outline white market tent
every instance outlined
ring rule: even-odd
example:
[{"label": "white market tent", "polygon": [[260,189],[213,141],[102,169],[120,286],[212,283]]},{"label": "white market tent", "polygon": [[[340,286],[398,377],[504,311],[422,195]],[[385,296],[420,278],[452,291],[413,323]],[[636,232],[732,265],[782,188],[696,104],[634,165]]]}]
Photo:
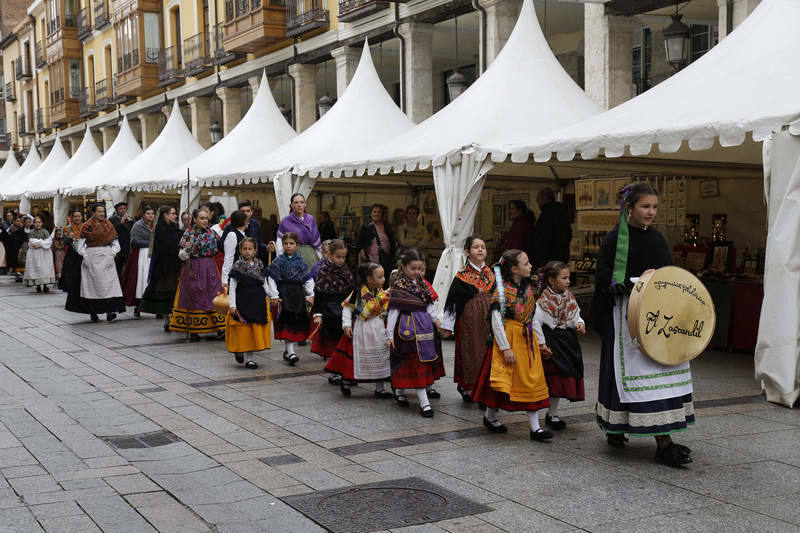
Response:
[{"label": "white market tent", "polygon": [[32,188],[35,184],[45,180],[58,171],[69,161],[69,157],[65,151],[59,135],[57,135],[53,146],[45,160],[34,170],[21,179],[16,175],[13,183],[8,186],[6,197],[20,200],[20,212],[26,212],[30,211],[30,199],[24,193]]},{"label": "white market tent", "polygon": [[[5,181],[2,192],[3,198],[5,200],[8,193],[13,192],[11,189],[14,185],[37,169],[42,163],[40,156],[35,146],[31,145],[29,152],[25,160],[18,170]],[[19,213],[25,213],[22,209],[24,206],[21,201],[20,204]],[[29,204],[26,208],[30,208]]]},{"label": "white market tent", "polygon": [[95,193],[96,189],[108,181],[109,176],[125,167],[143,151],[132,134],[127,117],[124,116],[118,133],[114,141],[102,157],[93,163],[89,167],[59,188],[65,196],[76,196]]},{"label": "white market tent", "polygon": [[280,217],[288,215],[290,196],[297,191],[307,196],[313,187],[313,180],[293,170],[316,164],[320,161],[333,161],[340,157],[346,158],[355,154],[366,146],[387,141],[413,128],[414,124],[395,104],[381,82],[373,64],[369,46],[365,41],[359,64],[345,92],[332,108],[311,127],[255,162],[249,161],[220,176],[200,181],[206,185],[216,185],[264,182],[273,179]]},{"label": "white market tent", "polygon": [[16,159],[15,151],[9,149],[7,159],[0,170],[0,198],[5,191],[6,182],[10,182],[11,177],[20,169],[20,166]]}]

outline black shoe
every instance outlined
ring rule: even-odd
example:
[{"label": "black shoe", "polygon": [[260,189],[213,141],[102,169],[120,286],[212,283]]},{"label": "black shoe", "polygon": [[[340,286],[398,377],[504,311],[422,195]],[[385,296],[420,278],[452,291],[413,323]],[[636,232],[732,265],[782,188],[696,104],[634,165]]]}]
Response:
[{"label": "black shoe", "polygon": [[548,414],[545,419],[545,424],[555,431],[560,431],[564,429],[568,425],[564,421],[559,418],[559,420],[553,421],[551,416]]},{"label": "black shoe", "polygon": [[43,285],[42,292],[45,293],[49,293],[50,291],[49,287],[46,284],[44,287]]},{"label": "black shoe", "polygon": [[336,374],[328,376],[328,383],[331,385],[340,385],[342,382],[342,376],[338,375],[339,374]]},{"label": "black shoe", "polygon": [[201,340],[199,335],[197,334],[190,334],[190,342],[198,342]]},{"label": "black shoe", "polygon": [[542,442],[549,440],[553,438],[553,433],[549,431],[540,428],[536,431],[530,431],[530,440]]},{"label": "black shoe", "polygon": [[462,399],[462,401],[466,404],[472,403],[474,401],[473,400],[470,394],[466,391],[459,385],[458,387],[457,385],[457,392],[461,395]]},{"label": "black shoe", "polygon": [[162,314],[156,314],[155,317],[157,319],[162,319],[164,318]]},{"label": "black shoe", "polygon": [[609,446],[619,448],[624,448],[627,441],[628,443],[628,439],[622,434],[607,433],[607,442]]},{"label": "black shoe", "polygon": [[429,405],[424,408],[420,407],[420,415],[425,418],[433,418],[434,416],[434,412],[431,406]]},{"label": "black shoe", "polygon": [[163,324],[163,328],[165,332],[169,332],[170,331],[170,327],[168,322]]},{"label": "black shoe", "polygon": [[93,322],[99,322],[99,318],[97,314],[91,314],[90,316],[90,320]]},{"label": "black shoe", "polygon": [[239,352],[236,352],[234,355],[237,363],[242,364],[244,363],[244,357],[243,353]]},{"label": "black shoe", "polygon": [[374,391],[374,397],[377,399],[392,399],[393,397],[392,393],[388,391],[384,390],[382,391]]},{"label": "black shoe", "polygon": [[672,444],[685,455],[688,456],[691,454],[691,449],[687,446],[675,443]]},{"label": "black shoe", "polygon": [[307,345],[307,341],[303,340],[304,341],[299,341],[298,344],[300,346],[305,346]]},{"label": "black shoe", "polygon": [[348,383],[347,385],[343,379],[339,385],[340,391],[345,397],[350,398],[351,396],[351,389]]},{"label": "black shoe", "polygon": [[409,407],[409,403],[405,395],[400,394],[396,394],[396,392],[393,394],[394,398],[400,407]]},{"label": "black shoe", "polygon": [[656,451],[656,462],[664,464],[673,467],[677,467],[688,464],[693,462],[691,458],[680,450],[674,443],[672,443]]},{"label": "black shoe", "polygon": [[136,318],[140,318],[141,314],[139,310],[134,308],[133,315]]},{"label": "black shoe", "polygon": [[508,429],[504,424],[495,425],[491,422],[484,416],[483,421],[483,425],[492,433],[507,433]]},{"label": "black shoe", "polygon": [[283,355],[283,359],[291,366],[295,366],[296,364],[299,360],[298,356],[294,353],[290,354],[288,352],[284,351]]},{"label": "black shoe", "polygon": [[217,331],[216,336],[216,340],[223,340],[225,337],[225,331],[223,330],[219,330],[221,331]]},{"label": "black shoe", "polygon": [[111,322],[117,318],[117,314],[115,313],[107,313],[106,320],[109,322]]},{"label": "black shoe", "polygon": [[251,361],[247,361],[245,365],[247,369],[257,369],[258,367],[257,363],[255,361],[249,360]]},{"label": "black shoe", "polygon": [[38,293],[42,293],[42,286],[38,285],[36,287],[36,292]]},{"label": "black shoe", "polygon": [[441,398],[441,394],[433,388],[427,390],[427,395],[429,399],[439,399]]}]

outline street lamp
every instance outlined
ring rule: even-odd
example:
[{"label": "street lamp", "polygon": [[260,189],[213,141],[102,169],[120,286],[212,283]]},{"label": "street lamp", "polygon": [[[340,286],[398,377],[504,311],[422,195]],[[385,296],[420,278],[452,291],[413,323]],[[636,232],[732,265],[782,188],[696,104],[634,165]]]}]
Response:
[{"label": "street lamp", "polygon": [[676,13],[672,18],[671,24],[664,29],[662,33],[664,38],[667,61],[672,65],[676,72],[680,70],[688,64],[691,47],[691,29],[681,21],[682,15]]},{"label": "street lamp", "polygon": [[214,121],[209,127],[209,132],[211,140],[211,144],[214,145],[218,143],[222,138],[222,130],[218,121]]},{"label": "street lamp", "polygon": [[450,101],[452,102],[466,90],[467,84],[466,78],[456,70],[456,71],[447,78],[446,82]]},{"label": "street lamp", "polygon": [[326,94],[319,98],[317,103],[318,107],[319,117],[322,118],[333,106],[335,102],[333,98],[332,98]]}]

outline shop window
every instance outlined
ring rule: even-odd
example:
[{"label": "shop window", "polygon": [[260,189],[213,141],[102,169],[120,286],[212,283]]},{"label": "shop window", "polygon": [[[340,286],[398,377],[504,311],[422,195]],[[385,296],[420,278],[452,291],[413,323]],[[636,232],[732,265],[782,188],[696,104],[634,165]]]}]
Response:
[{"label": "shop window", "polygon": [[144,13],[144,36],[146,53],[145,55],[147,63],[158,63],[160,47],[160,23],[158,13]]}]

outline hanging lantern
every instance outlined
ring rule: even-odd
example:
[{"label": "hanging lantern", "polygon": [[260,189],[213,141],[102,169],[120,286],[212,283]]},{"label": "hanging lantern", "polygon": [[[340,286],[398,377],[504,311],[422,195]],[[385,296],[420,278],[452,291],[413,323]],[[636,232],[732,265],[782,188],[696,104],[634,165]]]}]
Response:
[{"label": "hanging lantern", "polygon": [[452,102],[466,90],[467,86],[467,82],[465,77],[457,71],[456,71],[448,77],[446,81],[449,96],[449,100]]},{"label": "hanging lantern", "polygon": [[222,138],[222,129],[218,121],[214,121],[209,127],[209,132],[211,140],[212,145],[217,144]]},{"label": "hanging lantern", "polygon": [[334,106],[335,100],[326,94],[319,98],[317,103],[318,107],[319,117],[321,118]]},{"label": "hanging lantern", "polygon": [[663,34],[667,60],[677,72],[688,64],[691,47],[691,29],[681,21],[682,15],[676,13],[672,18],[672,22],[668,27],[663,30]]}]

